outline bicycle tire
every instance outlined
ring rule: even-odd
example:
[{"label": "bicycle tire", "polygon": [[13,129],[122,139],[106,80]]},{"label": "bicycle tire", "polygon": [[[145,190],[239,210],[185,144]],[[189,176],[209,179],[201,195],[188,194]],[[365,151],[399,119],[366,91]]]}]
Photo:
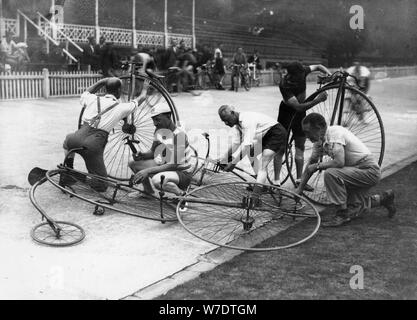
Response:
[{"label": "bicycle tire", "polygon": [[35,194],[37,188],[46,182],[47,178],[45,177],[37,182],[29,189],[29,199],[38,212],[42,215],[42,219],[47,220],[36,225],[32,228],[30,233],[33,240],[40,244],[57,247],[62,247],[71,246],[79,243],[85,239],[85,233],[82,227],[74,223],[63,221],[57,221],[51,218],[40,205],[37,200]]},{"label": "bicycle tire", "polygon": [[[153,142],[154,128],[152,120],[150,117],[150,111],[153,106],[160,101],[165,101],[171,110],[173,122],[179,126],[179,116],[174,103],[166,89],[158,80],[152,79],[145,75],[139,74],[134,77],[136,81],[131,82],[131,76],[124,76],[120,77],[122,84],[122,94],[120,98],[121,102],[127,102],[136,97],[140,94],[143,82],[149,79],[150,83],[148,90],[149,94],[145,102],[130,115],[126,118],[127,127],[122,119],[109,133],[108,140],[104,152],[104,160],[109,177],[122,181],[128,181],[133,173],[128,165],[129,161],[133,160],[131,148],[123,141],[128,139],[140,142],[136,144],[137,151],[144,152],[149,150]],[[81,128],[81,121],[84,108],[80,112],[78,128]]]},{"label": "bicycle tire", "polygon": [[[288,133],[286,142],[286,146],[284,155],[282,160],[280,176],[280,184],[282,187],[290,178],[290,172],[294,172],[295,166],[294,155],[294,151],[293,147],[294,141],[292,134]],[[274,185],[274,175],[275,177],[274,170],[274,159],[267,165],[267,179],[270,184]],[[275,185],[277,186],[279,187],[279,185]]]},{"label": "bicycle tire", "polygon": [[[380,115],[376,107],[368,97],[360,91],[350,86],[345,86],[345,100],[349,97],[356,96],[360,97],[361,101],[365,103],[366,113],[365,117],[362,122],[357,114],[351,110],[345,109],[347,106],[343,106],[343,113],[339,122],[340,107],[338,110],[333,124],[331,122],[339,84],[325,86],[320,89],[307,98],[306,102],[312,101],[319,93],[326,92],[328,96],[327,100],[307,110],[307,114],[314,112],[319,113],[324,116],[328,125],[342,125],[348,129],[360,139],[370,150],[381,167],[385,149],[385,135],[383,123]],[[315,191],[309,192],[305,191],[304,196],[316,203],[325,205],[330,203],[327,197],[323,182],[324,171],[316,171],[310,179],[309,185],[313,187]],[[311,154],[312,148],[312,144],[308,139],[306,143],[305,159],[308,159]],[[291,179],[295,186],[295,180],[292,174]],[[324,161],[328,160],[325,157]]]},{"label": "bicycle tire", "polygon": [[[131,216],[157,221],[166,222],[172,222],[176,221],[175,206],[167,201],[162,201],[163,216],[161,216],[160,203],[159,198],[155,196],[139,197],[139,194],[143,194],[143,191],[135,187],[123,184],[118,181],[66,168],[67,169],[59,169],[51,170],[46,173],[47,180],[63,192],[89,203],[95,206],[95,211],[106,209]],[[106,183],[108,189],[104,192],[95,191],[91,186],[95,182]],[[60,183],[60,178],[63,174],[69,182],[64,187]]]},{"label": "bicycle tire", "polygon": [[[300,245],[313,237],[318,231],[321,220],[317,210],[308,200],[287,190],[276,187],[245,182],[234,182],[204,186],[191,191],[179,202],[177,209],[177,216],[179,221],[188,232],[202,240],[215,245],[232,249],[251,251],[271,251],[284,249]],[[308,226],[308,230],[302,232],[290,227],[297,223],[293,218],[312,219],[316,222]],[[268,188],[268,191],[260,195],[260,204],[254,205],[251,199],[252,191],[255,186]],[[295,236],[290,233],[294,230]],[[287,216],[291,219],[283,219]]]}]

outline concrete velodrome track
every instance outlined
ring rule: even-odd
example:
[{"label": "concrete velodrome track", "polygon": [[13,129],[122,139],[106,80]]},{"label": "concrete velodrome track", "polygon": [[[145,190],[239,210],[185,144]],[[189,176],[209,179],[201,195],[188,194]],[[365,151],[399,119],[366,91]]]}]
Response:
[{"label": "concrete velodrome track", "polygon": [[[80,107],[76,98],[0,102],[0,203],[0,299],[119,299],[130,295],[193,264],[215,247],[200,240],[187,233],[179,223],[163,224],[109,212],[101,217],[91,215],[92,207],[81,202],[73,202],[69,208],[68,202],[60,200],[55,189],[46,186],[40,193],[40,202],[46,206],[53,204],[56,212],[51,216],[78,223],[86,230],[86,239],[74,247],[55,248],[38,245],[30,238],[30,229],[40,221],[40,216],[29,201],[27,175],[32,167],[54,168],[63,159],[62,142],[66,134],[74,130]],[[382,116],[386,135],[386,149],[383,168],[393,168],[402,160],[413,157],[417,152],[417,77],[376,80],[371,85],[371,95]],[[182,94],[174,98],[182,120],[188,130],[194,129],[210,131],[224,129],[224,124],[218,119],[217,110],[221,104],[234,104],[241,110],[258,111],[276,117],[281,97],[277,87],[259,87],[248,92],[204,91],[200,97]],[[315,90],[316,85],[308,84],[309,94]]]}]

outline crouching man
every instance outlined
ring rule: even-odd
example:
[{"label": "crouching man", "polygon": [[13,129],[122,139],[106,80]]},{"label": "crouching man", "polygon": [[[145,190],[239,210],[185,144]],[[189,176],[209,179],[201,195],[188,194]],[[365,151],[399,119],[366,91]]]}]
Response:
[{"label": "crouching man", "polygon": [[[393,217],[397,211],[394,202],[394,192],[389,190],[377,195],[369,196],[369,190],[380,182],[381,170],[367,146],[346,128],[339,126],[327,126],[324,117],[317,113],[311,113],[302,120],[302,128],[307,138],[313,142],[313,153],[303,173],[300,184],[296,191],[298,194],[302,194],[304,187],[314,172],[320,170],[324,171],[324,184],[331,206],[325,209],[326,213],[332,213],[331,219],[322,223],[324,227],[335,227],[345,224],[367,212],[372,208],[382,206],[387,208],[389,217]],[[322,155],[327,155],[332,159],[325,162],[318,162]]]},{"label": "crouching man", "polygon": [[[154,140],[151,149],[147,152],[134,155],[134,161],[129,162],[129,166],[135,174],[133,178],[133,183],[137,184],[142,183],[144,188],[144,193],[150,195],[154,193],[152,185],[159,189],[163,188],[166,191],[173,193],[178,196],[184,195],[186,190],[191,182],[193,169],[191,164],[192,150],[189,144],[186,133],[176,126],[172,120],[170,107],[165,103],[158,103],[151,111],[151,116],[156,128],[154,135]],[[161,185],[161,177],[164,176],[163,185]]]}]

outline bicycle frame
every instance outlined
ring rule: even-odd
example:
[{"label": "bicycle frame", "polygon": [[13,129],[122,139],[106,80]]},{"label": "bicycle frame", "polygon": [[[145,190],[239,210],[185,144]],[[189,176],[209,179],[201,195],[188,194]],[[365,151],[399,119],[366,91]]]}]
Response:
[{"label": "bicycle frame", "polygon": [[[337,78],[329,83],[325,84],[323,87],[321,82],[320,85],[319,89],[324,89],[327,87],[334,86],[332,85],[338,84],[338,91],[336,96],[336,100],[334,106],[330,124],[328,125],[333,125],[335,124],[336,116],[337,114],[337,125],[340,125],[342,122],[343,111],[344,107],[345,95],[345,89],[346,85],[348,85],[347,81],[347,77],[351,75],[347,74],[349,73],[343,72],[341,76],[337,76]],[[332,77],[337,73],[337,72],[332,75]],[[339,112],[338,114],[336,113]]]}]

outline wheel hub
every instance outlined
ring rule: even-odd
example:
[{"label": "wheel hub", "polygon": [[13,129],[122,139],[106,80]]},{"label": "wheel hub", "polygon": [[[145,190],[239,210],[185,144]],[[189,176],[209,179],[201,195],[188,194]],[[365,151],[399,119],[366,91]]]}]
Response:
[{"label": "wheel hub", "polygon": [[253,224],[255,221],[256,220],[252,217],[245,217],[241,219],[241,221],[243,224],[243,228],[245,231],[249,231],[253,226]]},{"label": "wheel hub", "polygon": [[124,123],[122,127],[122,131],[127,134],[132,135],[136,132],[136,126],[133,124]]}]

